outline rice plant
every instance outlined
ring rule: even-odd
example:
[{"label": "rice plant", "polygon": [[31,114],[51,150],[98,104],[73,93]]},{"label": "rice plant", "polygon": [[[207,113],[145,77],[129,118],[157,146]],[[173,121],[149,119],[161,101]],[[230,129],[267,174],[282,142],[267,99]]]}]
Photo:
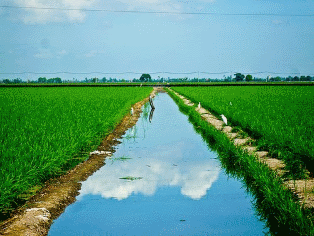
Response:
[{"label": "rice plant", "polygon": [[96,148],[104,137],[113,130],[117,123],[129,112],[132,105],[148,96],[152,89],[148,87],[126,87],[122,88],[104,87],[35,87],[33,88],[0,88],[0,213],[4,214],[17,205],[27,192],[31,191],[49,178],[63,173],[88,157],[88,153]]},{"label": "rice plant", "polygon": [[314,86],[246,86],[244,87],[232,86],[227,87],[173,87],[174,90],[187,97],[197,104],[201,102],[202,106],[217,115],[224,114],[228,119],[232,126],[238,126],[247,132],[256,139],[260,150],[270,150],[272,156],[282,159],[285,161],[293,178],[301,178],[305,176],[304,168],[305,167],[313,173],[314,169],[314,118],[314,101],[313,97],[314,93]]}]

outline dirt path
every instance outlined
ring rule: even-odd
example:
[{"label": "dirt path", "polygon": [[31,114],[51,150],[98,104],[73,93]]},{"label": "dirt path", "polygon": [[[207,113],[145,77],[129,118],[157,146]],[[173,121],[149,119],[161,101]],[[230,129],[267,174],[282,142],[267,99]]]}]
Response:
[{"label": "dirt path", "polygon": [[[104,165],[104,161],[106,157],[111,156],[114,151],[113,147],[119,143],[118,139],[130,128],[135,125],[140,116],[141,108],[149,99],[147,98],[133,105],[133,115],[127,115],[115,129],[115,130],[104,139],[98,148],[98,153],[91,154],[89,159],[78,165],[73,169],[69,171],[64,175],[46,182],[44,187],[24,205],[18,209],[16,211],[12,217],[4,222],[0,226],[0,235],[29,235],[27,236],[47,235],[53,219],[56,219],[64,210],[68,205],[74,202],[81,185],[80,182],[84,181],[92,174]],[[159,89],[155,87],[150,97],[154,97]]]},{"label": "dirt path", "polygon": [[[231,141],[237,146],[240,146],[250,154],[256,156],[259,161],[265,163],[271,169],[276,172],[279,177],[283,176],[283,174],[287,172],[285,165],[283,161],[275,158],[272,158],[267,151],[257,151],[257,148],[252,144],[254,140],[246,134],[245,137],[247,138],[243,138],[243,131],[239,132],[232,132],[232,127],[224,124],[224,122],[216,117],[208,111],[200,106],[196,106],[196,110],[201,116],[205,120],[219,130],[226,134]],[[289,188],[299,197],[300,203],[305,205],[306,207],[314,209],[314,178],[309,179],[295,180],[283,180],[285,185]],[[173,92],[188,106],[195,106],[192,102],[183,96],[169,88]]]}]

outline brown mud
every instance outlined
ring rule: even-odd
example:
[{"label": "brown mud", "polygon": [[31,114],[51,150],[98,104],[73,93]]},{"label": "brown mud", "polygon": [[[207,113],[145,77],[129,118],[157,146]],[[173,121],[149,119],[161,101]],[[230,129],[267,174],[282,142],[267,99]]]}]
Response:
[{"label": "brown mud", "polygon": [[[227,135],[230,140],[235,144],[233,145],[239,146],[250,154],[255,156],[259,161],[266,164],[271,170],[275,171],[278,177],[282,177],[288,172],[283,161],[270,156],[269,152],[265,151],[257,151],[257,149],[254,145],[254,140],[242,131],[232,132],[232,127],[224,124],[224,122],[216,117],[208,111],[200,106],[196,106],[196,111],[200,114],[202,118],[217,129],[221,131]],[[300,204],[304,204],[305,207],[314,209],[314,178],[303,179],[297,180],[289,180],[282,178],[284,184],[293,191],[296,196],[298,196]],[[168,88],[173,92],[188,106],[194,106],[194,103],[178,93]]]},{"label": "brown mud", "polygon": [[[104,165],[104,160],[114,152],[114,146],[120,143],[117,139],[121,138],[124,133],[130,128],[135,125],[140,116],[142,106],[149,101],[149,97],[133,105],[133,115],[129,114],[125,116],[112,133],[107,136],[98,147],[98,154],[96,153],[90,155],[89,159],[78,165],[64,175],[47,181],[42,189],[25,204],[19,208],[13,213],[11,218],[0,224],[0,235],[26,235],[30,236],[41,235],[47,235],[52,221],[58,217],[63,212],[67,206],[75,201],[75,197],[77,196],[81,186],[81,182],[87,179],[92,174]],[[163,88],[154,88],[150,96],[153,97]]]}]

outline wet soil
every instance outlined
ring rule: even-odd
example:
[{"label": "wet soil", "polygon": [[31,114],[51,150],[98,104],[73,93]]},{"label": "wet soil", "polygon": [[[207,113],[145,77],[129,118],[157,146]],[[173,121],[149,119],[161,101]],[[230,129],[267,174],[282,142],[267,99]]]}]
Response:
[{"label": "wet soil", "polygon": [[[233,145],[239,146],[245,150],[250,154],[255,156],[260,162],[264,163],[280,177],[287,173],[284,162],[281,160],[274,158],[270,156],[269,152],[265,151],[257,151],[257,148],[253,144],[254,140],[246,134],[243,138],[243,131],[239,132],[232,132],[232,127],[224,124],[224,122],[216,117],[208,111],[200,106],[200,103],[196,108],[196,110],[202,117],[205,120],[210,124],[227,135],[230,140],[235,144]],[[314,178],[308,178],[310,179],[293,180],[289,180],[283,179],[284,184],[294,192],[298,197],[301,204],[308,208],[314,209]],[[188,106],[194,106],[194,104],[189,100],[175,91],[171,90],[173,92]]]},{"label": "wet soil", "polygon": [[[42,189],[24,205],[19,208],[13,213],[11,218],[3,222],[0,226],[0,235],[27,235],[31,236],[40,235],[47,235],[48,231],[53,219],[56,219],[64,210],[68,205],[74,202],[80,188],[81,182],[87,179],[92,174],[104,165],[104,160],[114,152],[114,148],[113,147],[119,143],[118,139],[130,128],[135,125],[140,116],[142,106],[149,101],[149,97],[133,105],[133,115],[129,114],[119,123],[113,132],[104,139],[98,148],[99,154],[95,153],[90,155],[89,159],[73,168],[64,175],[47,181]],[[154,88],[151,97],[154,97],[157,92],[162,91],[162,88]]]}]

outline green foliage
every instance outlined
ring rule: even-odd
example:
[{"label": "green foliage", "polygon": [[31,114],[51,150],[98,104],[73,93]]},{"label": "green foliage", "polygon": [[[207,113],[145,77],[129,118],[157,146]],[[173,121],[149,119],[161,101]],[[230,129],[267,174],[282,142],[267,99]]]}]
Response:
[{"label": "green foliage", "polygon": [[238,81],[243,81],[245,77],[246,76],[240,73],[236,73],[235,75],[235,79],[238,83]]},{"label": "green foliage", "polygon": [[46,81],[48,83],[62,83],[62,82],[61,78],[57,77],[55,78],[51,78]]},{"label": "green foliage", "polygon": [[151,82],[152,80],[150,75],[148,74],[142,74],[139,80],[142,82]]},{"label": "green foliage", "polygon": [[139,180],[143,178],[144,177],[137,177],[128,176],[119,178],[120,179],[134,181],[135,180]]},{"label": "green foliage", "polygon": [[100,80],[96,77],[95,77],[91,79],[91,80],[92,83],[96,83]]},{"label": "green foliage", "polygon": [[[23,82],[20,78],[16,78],[12,80],[8,79],[4,79],[2,82],[2,83],[7,84],[18,84]],[[1,84],[1,80],[0,82]]]},{"label": "green foliage", "polygon": [[296,77],[293,77],[292,81],[300,81],[300,78],[298,76],[294,76]]},{"label": "green foliage", "polygon": [[277,82],[282,80],[281,77],[277,76],[278,77],[272,77],[268,80],[272,82]]},{"label": "green foliage", "polygon": [[125,162],[126,161],[131,159],[133,158],[123,156],[121,157],[112,158],[111,161],[112,164],[117,161]]},{"label": "green foliage", "polygon": [[39,185],[51,177],[61,174],[87,158],[90,151],[98,146],[103,137],[112,131],[117,123],[130,111],[130,106],[148,96],[152,88],[146,87],[128,87],[122,88],[94,87],[36,87],[32,88],[0,88],[0,187],[0,213],[14,205],[24,193],[34,186]]},{"label": "green foliage", "polygon": [[47,82],[47,78],[45,77],[41,77],[39,78],[38,79],[38,83],[46,83]]},{"label": "green foliage", "polygon": [[247,76],[246,74],[245,80],[248,82],[253,80],[253,79],[252,75],[248,74]]},{"label": "green foliage", "polygon": [[[314,86],[274,86],[263,86],[253,87],[247,86],[245,87],[173,87],[173,89],[192,100],[195,103],[201,102],[203,107],[217,114],[224,114],[233,126],[239,126],[254,138],[258,139],[257,143],[260,149],[270,150],[273,154],[286,161],[288,167],[296,173],[300,166],[308,168],[313,174],[314,168],[314,121],[312,117],[314,116],[314,102],[313,98],[314,90]],[[295,173],[295,178],[300,177]],[[299,160],[292,163],[291,160]]]}]

